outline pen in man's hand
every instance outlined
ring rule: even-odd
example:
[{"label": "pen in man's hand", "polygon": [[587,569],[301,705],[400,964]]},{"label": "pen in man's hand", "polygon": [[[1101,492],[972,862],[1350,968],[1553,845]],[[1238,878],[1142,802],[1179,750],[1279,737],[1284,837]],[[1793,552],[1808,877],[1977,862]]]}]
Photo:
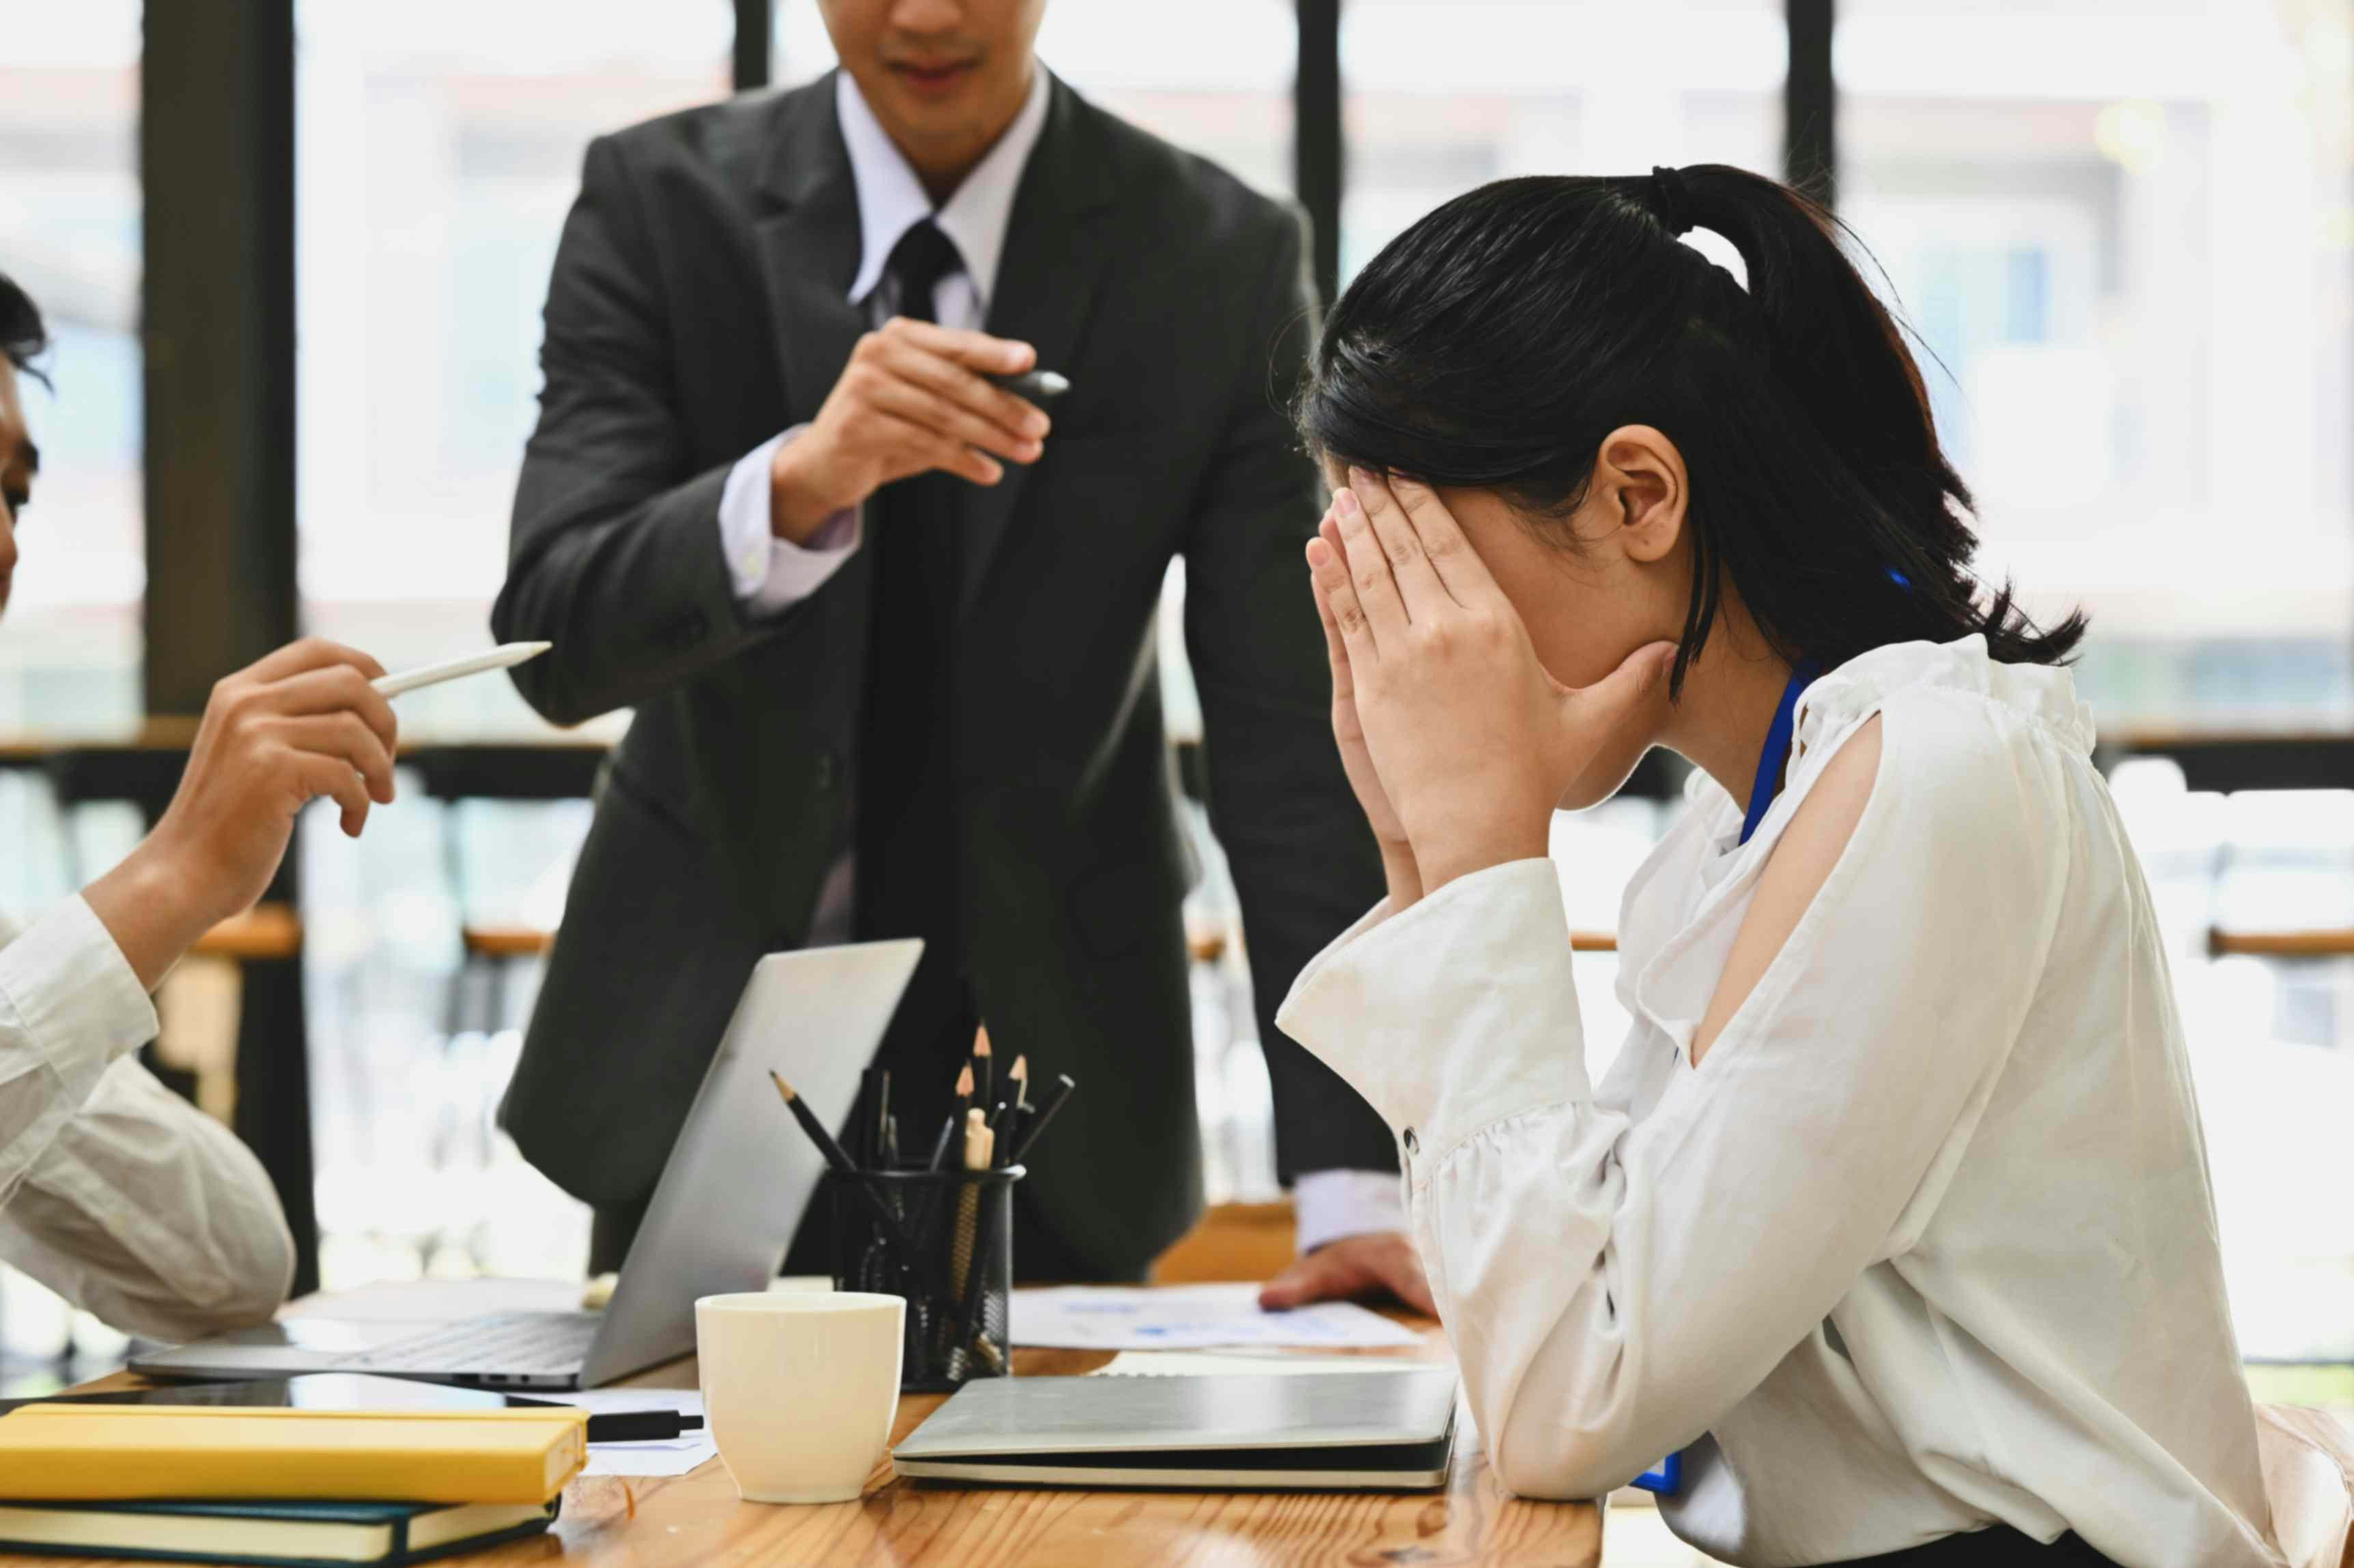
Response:
[{"label": "pen in man's hand", "polygon": [[984,377],[994,385],[1043,408],[1067,393],[1072,386],[1067,378],[1052,370],[1034,369],[1020,375],[989,375]]}]

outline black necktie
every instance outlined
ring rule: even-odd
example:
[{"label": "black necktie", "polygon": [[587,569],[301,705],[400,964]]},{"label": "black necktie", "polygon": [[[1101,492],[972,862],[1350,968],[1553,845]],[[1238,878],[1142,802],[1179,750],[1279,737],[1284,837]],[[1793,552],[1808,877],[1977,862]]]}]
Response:
[{"label": "black necktie", "polygon": [[[855,926],[862,940],[921,936],[927,948],[875,1060],[896,1070],[895,1099],[909,1118],[911,1147],[928,1148],[950,1094],[954,1058],[966,1048],[976,1022],[963,942],[953,791],[951,673],[960,560],[957,536],[960,481],[936,471],[886,484],[870,501],[868,549],[874,553],[872,629],[859,773]],[[899,315],[932,322],[937,282],[963,265],[952,242],[928,218],[905,231],[885,267]]]}]

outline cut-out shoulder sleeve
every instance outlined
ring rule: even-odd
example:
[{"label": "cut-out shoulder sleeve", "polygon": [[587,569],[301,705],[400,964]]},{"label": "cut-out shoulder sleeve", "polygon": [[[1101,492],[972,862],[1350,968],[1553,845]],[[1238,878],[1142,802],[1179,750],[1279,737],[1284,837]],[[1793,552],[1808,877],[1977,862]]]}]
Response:
[{"label": "cut-out shoulder sleeve", "polygon": [[1772,850],[1709,1005],[1692,1040],[1688,1058],[1695,1067],[1787,942],[1847,847],[1872,794],[1880,762],[1882,718],[1876,714],[1863,722],[1837,749]]},{"label": "cut-out shoulder sleeve", "polygon": [[1695,1071],[1681,1071],[1639,1123],[1596,1104],[1586,1077],[1566,927],[1551,863],[1518,862],[1461,878],[1394,917],[1345,937],[1303,972],[1278,1022],[1352,1082],[1397,1129],[1405,1149],[1409,1220],[1499,1477],[1519,1493],[1553,1497],[1598,1495],[1702,1434],[1822,1320],[1866,1267],[1903,1250],[1927,1213],[2017,1034],[2039,980],[2067,875],[2069,834],[2060,759],[2011,714],[1970,694],[1925,691],[1893,698],[1865,749],[1834,757],[1804,789],[1774,854],[1796,910],[1759,916],[1755,953]]}]

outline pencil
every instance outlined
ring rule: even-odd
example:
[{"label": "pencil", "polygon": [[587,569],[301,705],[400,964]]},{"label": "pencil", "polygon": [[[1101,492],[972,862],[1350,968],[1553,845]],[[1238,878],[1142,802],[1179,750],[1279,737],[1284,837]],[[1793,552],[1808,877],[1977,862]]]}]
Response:
[{"label": "pencil", "polygon": [[993,1082],[994,1073],[992,1050],[987,1028],[985,1023],[977,1029],[972,1050],[972,1056],[976,1070],[976,1090],[980,1103],[985,1107],[993,1103]]},{"label": "pencil", "polygon": [[964,1121],[964,1114],[973,1096],[972,1070],[969,1062],[961,1070],[956,1085],[955,1095],[958,1103],[943,1125],[927,1166],[929,1171],[938,1171],[943,1169],[953,1139]]},{"label": "pencil", "polygon": [[1010,1163],[1012,1147],[1022,1139],[1023,1132],[1033,1113],[1028,1098],[1029,1073],[1026,1054],[1018,1054],[1010,1072],[1013,1086],[1012,1103],[1006,1113],[1007,1118],[999,1144],[1008,1158],[1003,1163]]},{"label": "pencil", "polygon": [[[950,1286],[953,1298],[961,1305],[968,1298],[978,1221],[979,1186],[969,1179],[960,1183],[950,1262]],[[968,1173],[986,1171],[991,1167],[994,1139],[981,1107],[975,1106],[966,1111],[962,1166]],[[963,1347],[951,1346],[950,1376],[959,1374]],[[970,1329],[970,1310],[968,1307],[959,1329],[960,1335]]]},{"label": "pencil", "polygon": [[1068,1075],[1058,1075],[1055,1086],[1049,1088],[1023,1130],[1021,1142],[1012,1150],[1007,1163],[1019,1164],[1044,1129],[1047,1124],[1067,1100],[1076,1085]]},{"label": "pencil", "polygon": [[855,1174],[855,1168],[839,1144],[791,1086],[775,1070],[769,1074],[787,1107],[829,1165],[837,1171],[848,1174]]},{"label": "pencil", "polygon": [[870,1168],[875,1160],[875,1152],[868,1133],[868,1108],[874,1099],[877,1069],[871,1065],[861,1071],[860,1085],[847,1128],[845,1150],[856,1167],[863,1169]]},{"label": "pencil", "polygon": [[918,1255],[899,1216],[893,1212],[871,1181],[863,1179],[820,1119],[780,1075],[772,1069],[769,1074],[787,1107],[830,1166],[856,1188],[863,1202],[885,1230],[902,1258],[920,1270],[928,1281],[937,1280],[937,1271]]}]

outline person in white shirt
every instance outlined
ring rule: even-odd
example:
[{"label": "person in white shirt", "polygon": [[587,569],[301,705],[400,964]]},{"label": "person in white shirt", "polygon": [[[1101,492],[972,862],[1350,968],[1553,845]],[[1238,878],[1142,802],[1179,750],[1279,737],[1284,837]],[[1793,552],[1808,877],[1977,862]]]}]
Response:
[{"label": "person in white shirt", "polygon": [[[282,649],[215,687],[175,798],[154,831],[118,866],[23,930],[0,921],[0,1259],[122,1330],[177,1341],[265,1319],[284,1298],[294,1266],[294,1248],[275,1194],[258,1161],[230,1132],[162,1086],[133,1055],[157,1031],[149,994],[173,963],[211,926],[250,906],[276,873],[299,809],[315,796],[335,800],[345,832],[358,834],[373,803],[393,799],[394,715],[367,683],[384,671],[368,656],[314,639]],[[40,315],[22,289],[0,274],[0,608],[4,609],[18,560],[16,525],[28,503],[40,457],[26,423],[17,376],[46,344]]]},{"label": "person in white shirt", "polygon": [[[1307,563],[1329,635],[1336,734],[1388,863],[1389,897],[1302,971],[1279,1018],[1382,1111],[1401,1142],[1410,1227],[1497,1475],[1528,1496],[1596,1497],[1679,1453],[1664,1517],[1686,1541],[1731,1563],[2108,1562],[2143,1568],[2278,1563],[2227,1303],[2198,1115],[2150,895],[2091,753],[2093,724],[2061,664],[2085,630],[2079,615],[2043,630],[1972,577],[1968,493],[1940,450],[1918,369],[1819,209],[1762,176],[1706,164],[1636,178],[1522,178],[1478,189],[1422,218],[1359,274],[1331,314],[1299,412],[1336,491]],[[1624,891],[1617,991],[1634,1028],[1598,1086],[1589,1082],[1558,877],[1547,853],[1551,815],[1605,799],[1655,743],[1694,763],[1686,810]],[[1746,286],[1677,237],[1696,227],[1722,235],[1745,265]]]}]

